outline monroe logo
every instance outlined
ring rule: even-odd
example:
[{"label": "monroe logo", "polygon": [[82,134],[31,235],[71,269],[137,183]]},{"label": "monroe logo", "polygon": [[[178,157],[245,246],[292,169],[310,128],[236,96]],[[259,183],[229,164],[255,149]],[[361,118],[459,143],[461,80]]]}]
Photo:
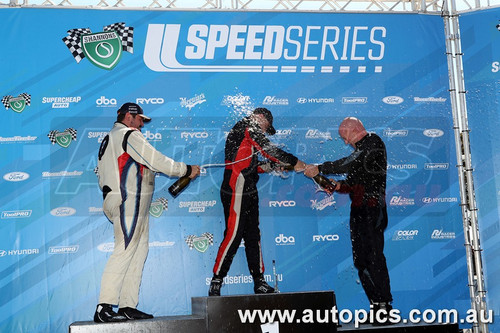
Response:
[{"label": "monroe logo", "polygon": [[406,198],[405,198],[401,196],[393,196],[390,201],[390,205],[393,206],[405,206],[414,205],[415,203],[414,199]]},{"label": "monroe logo", "polygon": [[52,103],[52,108],[68,108],[70,105],[70,103],[78,103],[81,99],[80,95],[76,97],[43,97],[42,102],[43,104],[48,103]]},{"label": "monroe logo", "polygon": [[289,102],[287,98],[278,98],[275,96],[266,96],[264,99],[262,104],[265,105],[289,105]]},{"label": "monroe logo", "polygon": [[388,97],[384,97],[382,100],[384,103],[389,104],[395,105],[403,103],[404,99],[398,96],[386,96]]},{"label": "monroe logo", "polygon": [[295,238],[292,236],[285,236],[284,234],[280,234],[279,236],[275,238],[275,241],[277,245],[295,245]]},{"label": "monroe logo", "polygon": [[199,95],[195,95],[195,97],[189,99],[185,98],[180,98],[181,102],[180,103],[181,107],[186,107],[190,112],[192,108],[199,104],[206,102],[205,96],[203,93]]},{"label": "monroe logo", "polygon": [[14,182],[22,181],[26,180],[31,176],[27,173],[23,172],[12,172],[5,174],[3,177],[4,180]]},{"label": "monroe logo", "polygon": [[76,211],[74,208],[70,207],[59,207],[50,211],[50,214],[54,216],[60,217],[64,217],[73,215],[77,212]]},{"label": "monroe logo", "polygon": [[14,97],[9,95],[5,96],[1,100],[4,106],[7,110],[10,108],[14,111],[18,113],[21,113],[25,108],[25,107],[30,105],[31,99],[31,95],[30,95],[26,93],[23,93],[16,97]]},{"label": "monroe logo", "polygon": [[74,245],[72,246],[59,246],[49,247],[49,254],[63,254],[74,253],[78,252],[79,248],[79,245]]},{"label": "monroe logo", "polygon": [[269,207],[292,207],[296,206],[296,202],[292,200],[290,201],[269,201]]},{"label": "monroe logo", "polygon": [[81,28],[71,29],[67,31],[68,35],[62,39],[74,58],[79,63],[83,58],[87,57],[91,63],[100,68],[110,70],[114,68],[121,59],[122,51],[133,53],[133,28],[126,26],[124,22],[120,22],[104,26],[103,31],[105,32],[94,33],[88,28]]},{"label": "monroe logo", "polygon": [[393,235],[392,240],[398,241],[401,240],[413,240],[415,236],[417,236],[419,231],[417,230],[396,230]]},{"label": "monroe logo", "polygon": [[440,137],[444,135],[444,132],[442,130],[438,129],[427,129],[423,131],[423,134],[428,137],[434,138],[436,137]]},{"label": "monroe logo", "polygon": [[209,136],[207,132],[203,131],[204,132],[181,132],[181,138],[189,139],[196,138],[200,138],[198,139],[204,138],[208,138],[208,136]]},{"label": "monroe logo", "polygon": [[389,137],[404,137],[408,136],[408,130],[399,130],[385,129],[383,133],[384,136]]},{"label": "monroe logo", "polygon": [[424,165],[424,169],[429,170],[448,170],[449,166],[449,163],[425,163]]},{"label": "monroe logo", "polygon": [[366,104],[368,99],[367,97],[343,97],[342,100],[342,104]]},{"label": "monroe logo", "polygon": [[96,103],[97,107],[117,107],[117,100],[113,98],[109,99],[108,100],[105,96],[101,96],[100,98],[96,100]]},{"label": "monroe logo", "polygon": [[15,211],[3,211],[1,215],[2,220],[3,219],[14,218],[26,218],[31,216],[32,212],[32,210],[19,210]]},{"label": "monroe logo", "polygon": [[[193,24],[189,26],[182,26],[178,24],[149,24],[146,39],[144,54],[144,62],[151,70],[159,72],[279,72],[314,71],[315,66],[300,66],[305,61],[313,61],[331,69],[332,61],[378,61],[384,58],[385,48],[386,28],[381,26],[350,26],[346,27],[332,26],[312,26],[252,25],[217,25]],[[285,60],[288,66],[280,66]]]},{"label": "monroe logo", "polygon": [[164,99],[162,98],[136,98],[136,103],[139,104],[164,104]]},{"label": "monroe logo", "polygon": [[335,234],[331,234],[333,235],[313,235],[313,242],[319,241],[317,242],[334,241],[338,241],[339,239],[339,235]]},{"label": "monroe logo", "polygon": [[332,140],[332,137],[330,131],[322,132],[316,129],[309,129],[306,133],[305,138],[310,139],[319,139]]},{"label": "monroe logo", "polygon": [[336,202],[333,195],[329,196],[327,196],[327,197],[319,201],[315,200],[311,200],[311,209],[320,211],[324,209],[329,206],[333,206]]}]

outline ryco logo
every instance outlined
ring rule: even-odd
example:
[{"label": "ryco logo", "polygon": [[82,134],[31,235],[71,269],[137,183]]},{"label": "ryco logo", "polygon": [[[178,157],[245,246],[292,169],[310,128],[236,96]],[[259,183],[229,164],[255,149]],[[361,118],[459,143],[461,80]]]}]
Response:
[{"label": "ryco logo", "polygon": [[164,103],[164,99],[162,98],[136,98],[136,103],[139,104],[162,104]]},{"label": "ryco logo", "polygon": [[288,201],[269,201],[269,207],[292,207],[296,206],[296,202],[292,200]]},{"label": "ryco logo", "polygon": [[208,138],[208,133],[204,131],[202,132],[181,132],[181,138],[186,138],[184,139],[193,138]]},{"label": "ryco logo", "polygon": [[339,235],[335,234],[331,234],[333,235],[313,235],[313,242],[318,241],[322,242],[327,241],[338,241],[339,239]]}]

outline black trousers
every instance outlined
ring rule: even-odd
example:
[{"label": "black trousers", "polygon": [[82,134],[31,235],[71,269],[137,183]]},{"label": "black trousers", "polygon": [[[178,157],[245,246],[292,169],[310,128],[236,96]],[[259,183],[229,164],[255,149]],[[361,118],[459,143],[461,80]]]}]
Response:
[{"label": "black trousers", "polygon": [[362,286],[368,298],[372,302],[392,302],[392,297],[390,287],[390,280],[385,256],[383,252],[384,246],[384,231],[388,223],[387,210],[386,206],[373,206],[375,207],[359,206],[355,207],[351,206],[350,221],[350,227],[354,265],[357,269]]}]

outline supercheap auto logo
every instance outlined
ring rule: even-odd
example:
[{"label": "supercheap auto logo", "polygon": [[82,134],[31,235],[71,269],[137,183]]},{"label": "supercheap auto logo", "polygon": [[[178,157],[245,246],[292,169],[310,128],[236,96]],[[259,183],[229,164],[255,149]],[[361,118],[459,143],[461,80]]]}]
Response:
[{"label": "supercheap auto logo", "polygon": [[144,62],[151,70],[159,72],[267,72],[313,73],[315,72],[330,73],[334,72],[345,73],[353,72],[364,73],[382,72],[382,67],[378,62],[385,57],[387,30],[384,26],[357,26],[255,25],[193,24],[189,25],[173,24],[149,24],[147,34],[144,55]]}]

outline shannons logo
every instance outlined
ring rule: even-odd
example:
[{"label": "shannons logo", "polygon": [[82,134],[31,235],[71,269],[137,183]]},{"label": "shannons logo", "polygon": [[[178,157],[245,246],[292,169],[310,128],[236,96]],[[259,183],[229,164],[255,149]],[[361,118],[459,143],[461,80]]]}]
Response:
[{"label": "shannons logo", "polygon": [[339,235],[337,234],[330,234],[328,235],[313,235],[313,242],[323,242],[327,241],[329,242],[334,241],[338,241],[339,239]]},{"label": "shannons logo", "polygon": [[401,196],[393,196],[390,201],[390,205],[393,206],[404,206],[415,205],[415,203],[414,199],[409,198],[405,198]]},{"label": "shannons logo", "polygon": [[139,104],[164,104],[164,99],[162,98],[136,98],[136,103]]},{"label": "shannons logo", "polygon": [[102,96],[96,100],[96,103],[97,107],[113,107],[113,108],[117,107],[117,100],[113,98],[111,98],[109,99],[104,96]]},{"label": "shannons logo", "polygon": [[33,248],[35,249],[31,249],[11,250],[0,250],[0,257],[11,256],[28,255],[39,254],[39,249]]},{"label": "shannons logo", "polygon": [[144,138],[149,141],[161,141],[162,139],[162,134],[160,133],[153,133],[148,130],[144,133],[143,134]]},{"label": "shannons logo", "polygon": [[2,219],[15,218],[27,218],[31,216],[32,212],[32,210],[18,210],[14,211],[4,211],[1,213],[1,217]]},{"label": "shannons logo", "polygon": [[83,173],[83,171],[65,171],[53,172],[45,171],[43,172],[42,173],[42,178],[54,178],[73,177],[78,177],[82,175]]},{"label": "shannons logo", "polygon": [[296,202],[292,200],[288,201],[286,200],[282,200],[284,201],[269,201],[269,207],[292,207],[296,206]]},{"label": "shannons logo", "polygon": [[17,182],[26,180],[31,176],[27,173],[23,172],[12,172],[5,174],[3,177],[4,180],[12,182]]},{"label": "shannons logo", "polygon": [[443,232],[442,228],[441,230],[439,230],[435,229],[432,233],[431,235],[431,239],[455,239],[456,237],[455,232]]},{"label": "shannons logo", "polygon": [[399,130],[385,129],[383,133],[384,136],[389,137],[404,137],[408,136],[408,130]]},{"label": "shannons logo", "polygon": [[418,234],[419,230],[415,230],[396,230],[393,235],[392,240],[396,241],[403,240],[413,240]]},{"label": "shannons logo", "polygon": [[38,138],[35,136],[31,136],[27,135],[29,136],[22,136],[4,137],[0,137],[0,143],[18,143],[16,142],[25,143],[30,143],[36,140]]},{"label": "shannons logo", "polygon": [[200,131],[202,132],[181,132],[180,137],[186,139],[191,139],[195,138],[202,139],[208,138],[209,134],[205,131]]},{"label": "shannons logo", "polygon": [[295,245],[295,240],[294,236],[286,236],[283,234],[281,234],[275,238],[276,245]]},{"label": "shannons logo", "polygon": [[404,102],[404,99],[398,96],[387,96],[382,99],[382,100],[384,103],[394,105],[400,104]]},{"label": "shannons logo", "polygon": [[77,97],[44,97],[42,98],[42,102],[43,104],[47,103],[51,103],[52,104],[52,108],[69,108],[71,102],[72,103],[76,103],[80,102],[81,98],[80,96],[75,96]]},{"label": "shannons logo", "polygon": [[449,163],[425,163],[424,165],[424,169],[429,170],[448,170],[449,166]]},{"label": "shannons logo", "polygon": [[73,245],[71,246],[59,246],[49,247],[49,254],[63,254],[74,253],[78,252],[79,248],[79,245]]},{"label": "shannons logo", "polygon": [[428,137],[434,138],[436,137],[440,137],[444,135],[444,131],[443,131],[439,129],[427,129],[423,131],[423,134]]},{"label": "shannons logo", "polygon": [[388,164],[387,166],[387,170],[405,170],[418,169],[418,165],[416,164]]},{"label": "shannons logo", "polygon": [[426,98],[420,97],[414,97],[414,102],[432,102],[430,103],[435,102],[442,103],[446,102],[447,99],[442,97],[424,97]]},{"label": "shannons logo", "polygon": [[89,132],[88,134],[88,138],[91,139],[97,138],[97,142],[100,143],[101,143],[104,138],[109,132],[101,131],[97,132]]},{"label": "shannons logo", "polygon": [[180,103],[181,107],[184,107],[191,111],[191,109],[197,105],[204,103],[206,100],[205,96],[203,93],[199,95],[195,95],[194,97],[187,99],[189,98],[181,97],[180,99]]},{"label": "shannons logo", "polygon": [[328,196],[323,199],[319,201],[315,200],[310,200],[311,202],[311,209],[321,210],[322,210],[329,206],[333,206],[336,202],[333,195],[329,196]]},{"label": "shannons logo", "polygon": [[99,247],[97,247],[100,252],[113,252],[114,248],[114,243],[112,242],[108,243],[102,243],[97,246]]},{"label": "shannons logo", "polygon": [[435,197],[433,198],[429,197],[425,197],[421,199],[424,204],[439,203],[454,203],[458,202],[458,199],[455,197]]},{"label": "shannons logo", "polygon": [[332,137],[330,131],[322,132],[317,129],[310,129],[306,132],[305,137],[305,138],[310,139],[319,139],[332,140]]},{"label": "shannons logo", "polygon": [[289,105],[289,100],[286,98],[279,98],[275,96],[266,96],[264,99],[262,104],[265,105]]},{"label": "shannons logo", "polygon": [[299,97],[296,101],[300,104],[313,103],[319,104],[326,103],[334,103],[334,98],[311,98]]},{"label": "shannons logo", "polygon": [[[180,24],[149,24],[146,39],[144,54],[144,61],[147,67],[156,72],[304,72],[311,73],[316,71],[332,73],[334,64],[364,64],[368,61],[377,62],[385,57],[385,40],[387,32],[384,26],[344,26],[320,25],[308,26],[294,25],[290,26],[280,25],[255,25],[193,24],[185,27]],[[318,66],[302,66],[307,62],[313,61]],[[335,68],[346,67],[350,66],[338,66]],[[286,66],[281,65],[286,62]]]},{"label": "shannons logo", "polygon": [[73,215],[77,212],[76,211],[74,208],[70,207],[59,207],[51,210],[50,213],[51,215],[59,217],[64,217]]},{"label": "shannons logo", "polygon": [[179,202],[179,208],[188,208],[188,211],[191,213],[205,212],[206,207],[211,207],[215,206],[216,202],[216,200],[212,200],[210,201],[183,201]]},{"label": "shannons logo", "polygon": [[368,99],[367,97],[343,97],[342,100],[342,104],[366,104]]}]

